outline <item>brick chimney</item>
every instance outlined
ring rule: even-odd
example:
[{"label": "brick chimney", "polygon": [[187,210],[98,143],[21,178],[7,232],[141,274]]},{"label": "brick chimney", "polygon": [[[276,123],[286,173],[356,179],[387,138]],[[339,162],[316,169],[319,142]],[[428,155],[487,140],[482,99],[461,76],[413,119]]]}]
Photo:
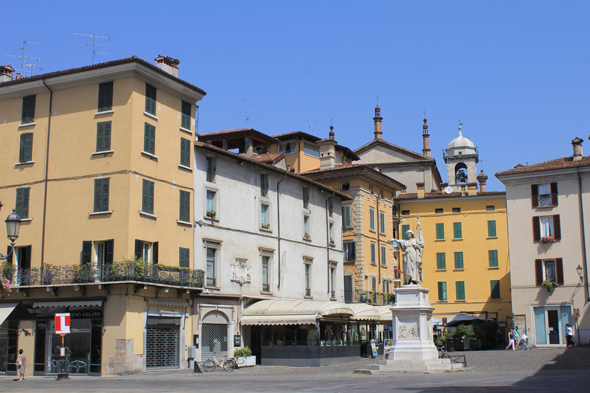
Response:
[{"label": "brick chimney", "polygon": [[375,108],[374,126],[374,131],[375,139],[378,140],[382,140],[382,118],[380,114],[380,107],[377,105]]},{"label": "brick chimney", "polygon": [[2,65],[4,66],[0,66],[0,83],[3,82],[11,81],[12,79],[12,74],[13,74],[15,70],[10,66],[12,65]]},{"label": "brick chimney", "polygon": [[581,160],[583,156],[582,151],[582,144],[583,140],[577,137],[572,141],[573,149],[573,161],[577,161]]},{"label": "brick chimney", "polygon": [[174,59],[170,57],[160,55],[155,59],[157,63],[157,67],[176,77],[178,77],[178,70],[180,61],[178,59]]},{"label": "brick chimney", "polygon": [[431,150],[429,144],[429,134],[427,122],[427,121],[426,117],[423,121],[424,122],[423,129],[423,155],[427,157],[431,157]]},{"label": "brick chimney", "polygon": [[329,169],[335,167],[335,146],[337,145],[337,141],[335,139],[334,127],[330,125],[330,131],[328,139],[323,139],[316,142],[319,146],[320,160],[320,169]]}]

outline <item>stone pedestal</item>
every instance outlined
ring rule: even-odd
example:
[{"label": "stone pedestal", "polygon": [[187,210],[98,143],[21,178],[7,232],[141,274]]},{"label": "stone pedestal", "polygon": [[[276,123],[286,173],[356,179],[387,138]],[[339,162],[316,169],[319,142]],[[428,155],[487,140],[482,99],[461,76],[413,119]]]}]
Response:
[{"label": "stone pedestal", "polygon": [[392,308],[393,344],[389,352],[389,360],[425,360],[438,358],[438,352],[433,342],[432,327],[432,322],[431,318],[433,309],[428,302],[428,294],[429,290],[419,285],[409,284],[403,286],[396,291],[396,302]]}]

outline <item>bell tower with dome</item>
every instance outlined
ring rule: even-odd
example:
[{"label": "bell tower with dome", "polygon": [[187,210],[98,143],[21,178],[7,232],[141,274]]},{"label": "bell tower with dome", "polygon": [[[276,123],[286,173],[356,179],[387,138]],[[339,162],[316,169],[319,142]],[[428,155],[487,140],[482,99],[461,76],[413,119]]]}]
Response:
[{"label": "bell tower with dome", "polygon": [[479,157],[477,149],[472,141],[462,136],[462,123],[459,123],[458,132],[458,136],[449,143],[443,153],[443,157],[447,167],[447,181],[449,186],[455,191],[461,191],[461,186],[472,183],[477,184],[477,176],[476,165],[479,161]]}]

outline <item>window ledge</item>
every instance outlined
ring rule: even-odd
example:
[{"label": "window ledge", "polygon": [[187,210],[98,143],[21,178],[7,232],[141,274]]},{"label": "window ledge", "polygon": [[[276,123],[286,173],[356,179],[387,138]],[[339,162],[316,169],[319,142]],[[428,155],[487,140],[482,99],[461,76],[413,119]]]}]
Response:
[{"label": "window ledge", "polygon": [[448,269],[436,269],[435,271],[439,272],[443,272],[447,270]]},{"label": "window ledge", "polygon": [[143,155],[146,155],[157,160],[159,159],[159,157],[151,153],[149,153],[145,151],[141,151],[142,156]]},{"label": "window ledge", "polygon": [[467,301],[464,299],[459,299],[455,300],[455,303],[464,303]]},{"label": "window ledge", "polygon": [[27,127],[35,126],[36,124],[36,122],[32,122],[34,123],[27,123],[18,125],[18,128]]},{"label": "window ledge", "polygon": [[441,303],[448,303],[448,300],[440,300],[440,299],[436,302]]},{"label": "window ledge", "polygon": [[456,241],[461,241],[464,239],[462,238],[454,238],[451,240]]},{"label": "window ledge", "polygon": [[220,291],[221,289],[220,287],[212,286],[205,286],[205,289],[210,290],[216,291]]},{"label": "window ledge", "polygon": [[192,172],[193,170],[193,168],[189,167],[179,164],[178,167],[181,169],[187,170]]},{"label": "window ledge", "polygon": [[21,218],[21,222],[25,222],[32,221],[32,218]]},{"label": "window ledge", "polygon": [[26,161],[22,162],[19,162],[15,163],[15,166],[24,165],[33,164],[36,162],[34,161]]},{"label": "window ledge", "polygon": [[274,294],[272,292],[262,291],[260,291],[261,296],[262,295],[266,295],[271,296]]},{"label": "window ledge", "polygon": [[304,296],[304,299],[313,299],[313,296]]},{"label": "window ledge", "polygon": [[311,237],[303,237],[303,241],[310,242],[312,241]]},{"label": "window ledge", "polygon": [[436,239],[433,241],[438,242],[442,242],[446,240],[444,239]]},{"label": "window ledge", "polygon": [[204,216],[204,219],[209,220],[215,222],[219,222],[219,218],[215,218],[207,216]]},{"label": "window ledge", "polygon": [[145,111],[143,113],[144,115],[149,117],[155,120],[159,120],[160,119],[156,116],[152,114]]},{"label": "window ledge", "polygon": [[96,152],[91,153],[91,155],[104,155],[112,153],[114,153],[114,150],[108,150],[104,151]]},{"label": "window ledge", "polygon": [[266,228],[260,227],[260,230],[266,232],[272,233],[272,229],[268,228]]},{"label": "window ledge", "polygon": [[375,233],[377,232],[373,229],[369,229],[370,232]]},{"label": "window ledge", "polygon": [[89,213],[89,216],[102,215],[106,215],[111,214],[114,212],[112,211],[101,211],[99,212],[93,212]]},{"label": "window ledge", "polygon": [[158,216],[151,213],[143,212],[144,211],[139,211],[140,216],[143,216],[151,218],[157,219]]},{"label": "window ledge", "polygon": [[558,205],[548,205],[546,206],[537,206],[536,209],[550,209]]},{"label": "window ledge", "polygon": [[95,116],[98,116],[108,114],[114,113],[114,110],[107,110],[109,111],[103,111],[97,112],[93,115]]},{"label": "window ledge", "polygon": [[485,239],[496,239],[499,237],[495,236],[491,236],[493,237],[488,237]]},{"label": "window ledge", "polygon": [[454,271],[463,271],[466,269],[462,268],[455,268]]},{"label": "window ledge", "polygon": [[193,227],[193,224],[190,222],[180,220],[176,220],[176,221],[178,224],[188,226]]},{"label": "window ledge", "polygon": [[488,267],[488,270],[499,270],[499,266],[497,267]]},{"label": "window ledge", "polygon": [[181,132],[182,131],[188,133],[192,135],[194,133],[190,130],[182,127],[179,128]]}]

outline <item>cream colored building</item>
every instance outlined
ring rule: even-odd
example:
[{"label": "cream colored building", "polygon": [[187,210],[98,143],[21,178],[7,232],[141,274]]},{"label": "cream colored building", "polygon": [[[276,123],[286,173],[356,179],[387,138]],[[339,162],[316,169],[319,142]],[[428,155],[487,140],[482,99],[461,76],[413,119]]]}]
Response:
[{"label": "cream colored building", "polygon": [[[587,255],[590,224],[588,211],[590,204],[590,158],[582,156],[582,140],[577,138],[572,141],[574,148],[574,155],[530,165],[518,165],[512,169],[497,173],[496,177],[506,185],[506,193],[510,247],[512,303],[515,324],[530,337],[536,346],[565,346],[565,329],[568,322],[574,327],[575,343],[588,344],[590,339],[590,313],[588,305],[588,270]],[[550,290],[555,285],[555,290]]]},{"label": "cream colored building", "polygon": [[[2,265],[2,273],[13,280],[14,288],[10,295],[0,300],[6,307],[0,337],[0,358],[9,371],[13,369],[14,345],[24,349],[31,361],[26,373],[52,374],[64,368],[71,373],[119,374],[136,372],[155,367],[187,367],[186,345],[192,342],[190,312],[193,296],[202,288],[202,276],[193,270],[193,219],[191,203],[194,193],[194,164],[192,152],[195,104],[206,94],[203,90],[178,78],[178,60],[158,56],[157,66],[135,57],[13,80],[7,67],[1,68],[0,91],[0,198],[6,209],[15,207],[23,219],[15,253]],[[56,312],[71,312],[73,333],[65,337],[71,352],[64,360],[55,349],[62,339],[54,333],[53,317]],[[139,264],[124,261],[139,259]]]}]

